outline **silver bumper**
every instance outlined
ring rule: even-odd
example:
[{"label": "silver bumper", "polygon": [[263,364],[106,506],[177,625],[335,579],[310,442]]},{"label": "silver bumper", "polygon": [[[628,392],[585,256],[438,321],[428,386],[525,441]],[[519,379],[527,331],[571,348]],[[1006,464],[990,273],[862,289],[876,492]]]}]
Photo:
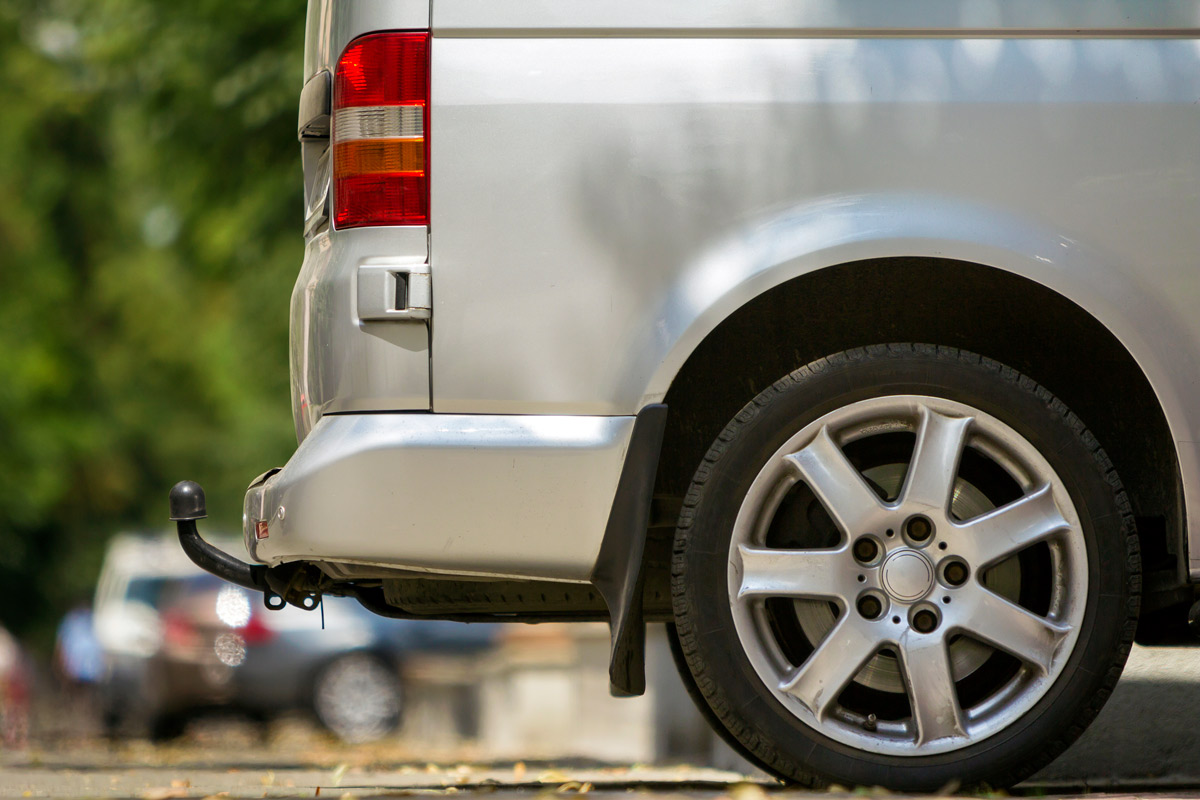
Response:
[{"label": "silver bumper", "polygon": [[284,468],[264,474],[251,485],[245,499],[244,525],[247,549],[253,559],[270,566],[297,560],[380,565],[436,573],[587,582],[596,562],[633,427],[634,417],[453,415],[424,413],[337,414],[322,417]]}]

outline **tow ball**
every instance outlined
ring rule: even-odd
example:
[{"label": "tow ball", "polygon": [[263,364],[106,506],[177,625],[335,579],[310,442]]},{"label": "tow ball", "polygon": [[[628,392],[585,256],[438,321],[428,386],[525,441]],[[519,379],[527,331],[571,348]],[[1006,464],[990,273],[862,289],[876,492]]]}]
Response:
[{"label": "tow ball", "polygon": [[170,519],[176,522],[179,540],[183,550],[195,564],[206,571],[241,587],[262,592],[267,609],[278,610],[288,603],[306,610],[314,610],[320,605],[321,593],[308,590],[312,580],[301,565],[291,564],[270,568],[263,565],[247,564],[209,543],[200,536],[196,521],[207,517],[204,491],[198,483],[184,480],[178,483],[171,489],[169,496]]}]

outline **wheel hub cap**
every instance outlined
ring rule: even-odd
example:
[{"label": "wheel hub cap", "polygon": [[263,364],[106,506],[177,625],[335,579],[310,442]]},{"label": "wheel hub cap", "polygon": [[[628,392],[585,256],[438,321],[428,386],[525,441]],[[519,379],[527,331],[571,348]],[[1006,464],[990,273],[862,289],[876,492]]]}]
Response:
[{"label": "wheel hub cap", "polygon": [[925,596],[932,587],[934,576],[933,566],[925,556],[915,550],[902,550],[894,553],[887,558],[881,570],[881,582],[883,587],[893,599],[903,602],[912,602]]}]

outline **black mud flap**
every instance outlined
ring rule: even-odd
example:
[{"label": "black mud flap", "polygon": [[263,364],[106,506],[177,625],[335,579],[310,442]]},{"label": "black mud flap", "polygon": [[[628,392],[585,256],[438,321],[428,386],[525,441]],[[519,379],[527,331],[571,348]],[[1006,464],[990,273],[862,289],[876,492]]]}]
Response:
[{"label": "black mud flap", "polygon": [[590,580],[607,604],[610,618],[611,647],[609,671],[611,693],[615,696],[637,696],[645,693],[645,623],[642,604],[644,552],[657,471],[667,416],[667,405],[653,404],[643,408],[637,415],[596,565]]}]

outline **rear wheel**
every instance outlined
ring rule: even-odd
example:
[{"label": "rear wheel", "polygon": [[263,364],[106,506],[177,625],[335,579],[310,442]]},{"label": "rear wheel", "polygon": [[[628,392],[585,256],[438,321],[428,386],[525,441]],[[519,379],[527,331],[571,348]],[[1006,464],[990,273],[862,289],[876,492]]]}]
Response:
[{"label": "rear wheel", "polygon": [[677,531],[673,567],[673,597],[680,647],[702,700],[730,738],[752,759],[785,778],[813,785],[829,780],[928,791],[954,783],[1011,785],[1050,761],[1074,739],[1099,710],[1119,676],[1136,626],[1139,584],[1137,543],[1128,502],[1107,456],[1077,418],[1048,392],[1009,368],[962,351],[914,345],[887,345],[833,355],[783,378],[746,406],[720,435],[693,479]]},{"label": "rear wheel", "polygon": [[342,739],[349,742],[364,742],[378,739],[396,730],[400,721],[402,696],[400,682],[395,670],[378,657],[367,653],[354,653],[339,658],[324,668],[318,676],[314,686],[313,706],[318,718],[323,725]]}]

